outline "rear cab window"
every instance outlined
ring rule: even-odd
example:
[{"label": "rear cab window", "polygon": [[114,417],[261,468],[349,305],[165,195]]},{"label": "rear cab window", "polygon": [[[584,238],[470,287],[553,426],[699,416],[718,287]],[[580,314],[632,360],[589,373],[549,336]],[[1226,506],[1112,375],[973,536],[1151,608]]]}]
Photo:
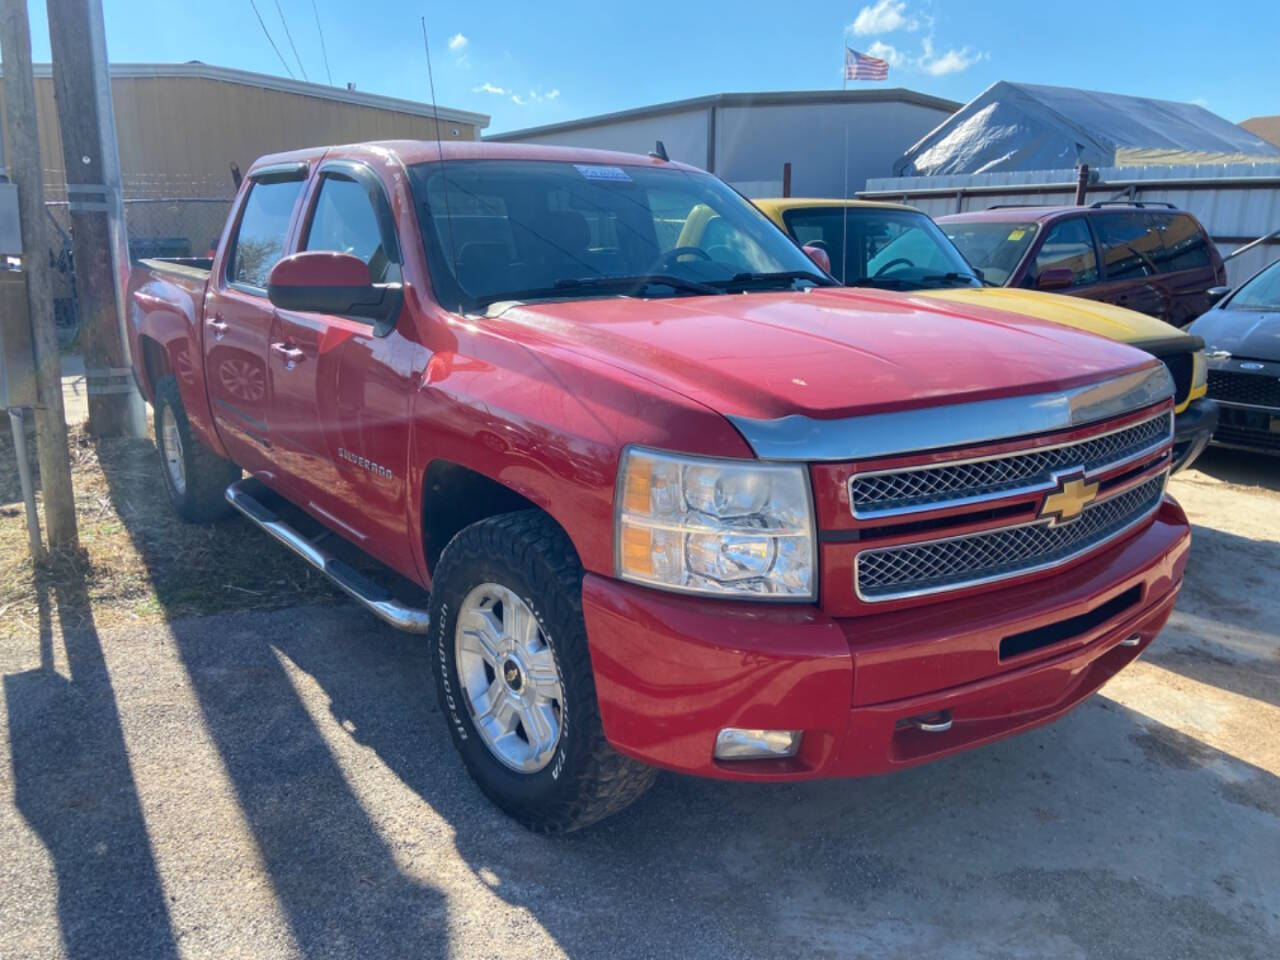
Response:
[{"label": "rear cab window", "polygon": [[306,182],[305,169],[297,175],[288,178],[274,177],[253,178],[235,231],[229,245],[225,270],[226,280],[229,284],[256,292],[264,292],[270,270],[283,255],[294,210]]}]

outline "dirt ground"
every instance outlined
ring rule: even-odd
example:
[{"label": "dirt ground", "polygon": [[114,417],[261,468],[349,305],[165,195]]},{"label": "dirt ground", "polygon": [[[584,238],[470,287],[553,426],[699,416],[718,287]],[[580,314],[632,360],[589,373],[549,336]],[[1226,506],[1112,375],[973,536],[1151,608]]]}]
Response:
[{"label": "dirt ground", "polygon": [[[1195,524],[1192,557],[1174,619],[1146,655],[1075,712],[1050,727],[909,772],[871,779],[760,788],[666,775],[637,806],[591,830],[561,838],[534,837],[495,812],[463,773],[438,712],[421,641],[395,632],[317,588],[283,608],[224,586],[298,578],[305,568],[251,531],[233,520],[197,541],[148,508],[146,446],[129,446],[124,471],[88,442],[78,470],[115,472],[81,513],[111,527],[77,564],[27,583],[5,538],[7,611],[0,643],[0,957],[705,957],[1272,958],[1280,956],[1280,461],[1215,450],[1171,485]],[[182,593],[184,562],[217,590]],[[3,513],[0,534],[10,538],[21,517]]]}]

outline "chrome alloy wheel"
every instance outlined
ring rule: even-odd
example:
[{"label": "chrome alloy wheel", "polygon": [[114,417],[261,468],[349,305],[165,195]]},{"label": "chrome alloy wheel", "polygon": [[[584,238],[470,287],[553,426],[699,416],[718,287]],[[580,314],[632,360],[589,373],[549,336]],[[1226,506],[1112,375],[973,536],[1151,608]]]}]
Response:
[{"label": "chrome alloy wheel", "polygon": [[161,422],[161,451],[166,469],[174,489],[179,496],[185,493],[185,469],[181,436],[172,407],[164,406]]},{"label": "chrome alloy wheel", "polygon": [[532,774],[546,767],[554,755],[561,736],[564,707],[563,687],[554,654],[531,609],[510,589],[494,583],[482,583],[469,592],[458,611],[455,629],[455,654],[458,676],[472,720],[486,746],[504,765],[518,772]]}]

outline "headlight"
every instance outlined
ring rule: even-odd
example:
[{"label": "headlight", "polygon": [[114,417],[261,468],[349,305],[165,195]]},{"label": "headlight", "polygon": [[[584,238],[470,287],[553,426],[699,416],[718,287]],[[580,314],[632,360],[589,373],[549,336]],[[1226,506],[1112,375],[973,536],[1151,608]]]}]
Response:
[{"label": "headlight", "polygon": [[1193,370],[1191,390],[1194,391],[1207,385],[1207,364],[1206,355],[1204,350],[1198,350],[1193,353]]},{"label": "headlight", "polygon": [[816,549],[810,488],[805,468],[798,464],[769,464],[678,456],[630,447],[623,454],[616,497],[615,532],[617,573],[621,579],[691,593],[813,599],[816,593]]}]

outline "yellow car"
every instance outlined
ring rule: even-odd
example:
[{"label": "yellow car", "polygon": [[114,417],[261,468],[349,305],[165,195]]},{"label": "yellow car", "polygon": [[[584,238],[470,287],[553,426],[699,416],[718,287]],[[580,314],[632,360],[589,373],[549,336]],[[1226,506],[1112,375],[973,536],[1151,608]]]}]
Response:
[{"label": "yellow car", "polygon": [[846,285],[908,291],[917,295],[981,305],[1066,325],[1140,347],[1164,361],[1176,386],[1174,470],[1185,468],[1204,450],[1218,420],[1218,405],[1206,396],[1207,367],[1203,341],[1153,317],[1113,305],[1029,289],[988,286],[936,224],[919,210],[905,205],[837,199],[779,198],[753,200],[758,208],[801,245],[821,248],[829,257],[831,274]]}]

